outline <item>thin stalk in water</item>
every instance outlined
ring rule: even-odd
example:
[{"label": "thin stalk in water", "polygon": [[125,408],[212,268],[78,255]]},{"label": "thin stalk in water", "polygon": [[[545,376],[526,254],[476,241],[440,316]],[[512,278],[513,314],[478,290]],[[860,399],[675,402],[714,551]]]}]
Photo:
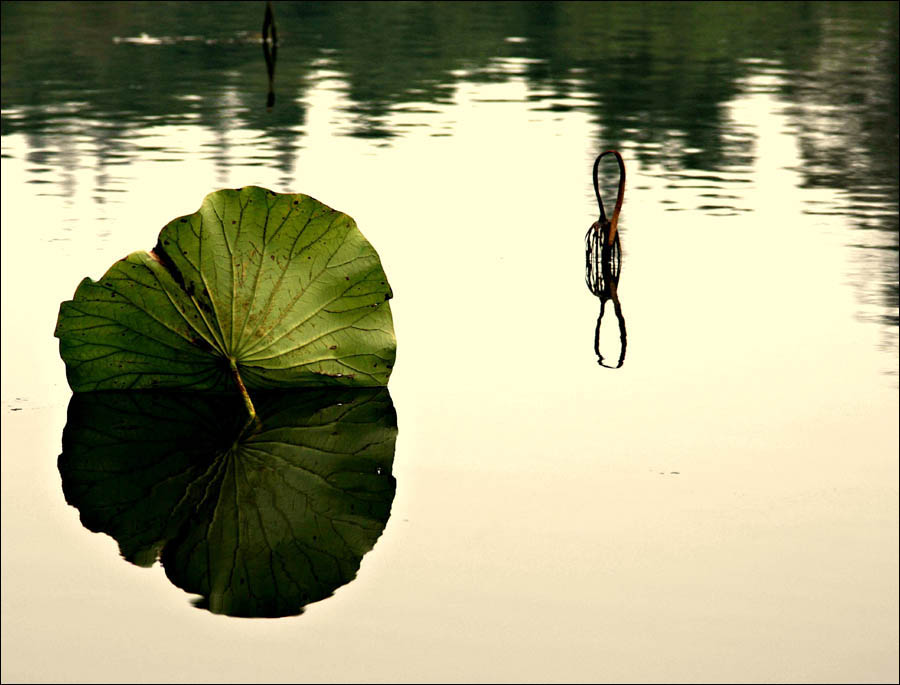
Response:
[{"label": "thin stalk in water", "polygon": [[249,416],[248,421],[244,428],[245,431],[250,425],[256,421],[256,412],[248,392],[239,373],[235,359],[229,358],[230,369],[234,380],[240,392]]}]

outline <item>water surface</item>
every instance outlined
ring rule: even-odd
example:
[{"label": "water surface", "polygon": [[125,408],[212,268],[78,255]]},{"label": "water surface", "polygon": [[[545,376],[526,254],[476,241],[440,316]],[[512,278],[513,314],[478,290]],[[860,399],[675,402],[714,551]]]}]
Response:
[{"label": "water surface", "polygon": [[[897,679],[898,14],[896,4],[274,3],[278,32],[272,107],[260,34],[263,5],[254,3],[2,3],[2,433],[3,681],[12,681],[783,681],[880,681]],[[211,190],[252,184],[308,194],[352,216],[379,253],[392,285],[399,358],[389,386],[399,426],[393,463],[396,493],[386,525],[353,579],[297,616],[275,619],[231,618],[196,607],[158,565],[148,569],[126,562],[113,538],[88,531],[66,499],[58,462],[70,396],[53,331],[59,307],[85,275],[98,279],[117,258],[153,246],[164,223],[195,210]],[[618,293],[628,332],[627,357],[619,370],[599,368],[593,346],[599,303],[584,285],[584,232],[598,216],[589,173],[597,153],[616,147],[626,159],[628,182],[620,227],[623,258]],[[614,164],[603,173],[604,193],[614,195]]]}]

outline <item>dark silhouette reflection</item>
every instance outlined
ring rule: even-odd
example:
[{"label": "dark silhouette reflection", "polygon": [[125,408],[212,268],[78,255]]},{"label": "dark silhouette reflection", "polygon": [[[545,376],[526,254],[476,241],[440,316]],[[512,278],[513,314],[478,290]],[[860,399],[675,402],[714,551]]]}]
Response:
[{"label": "dark silhouette reflection", "polygon": [[[590,227],[585,237],[586,268],[585,275],[587,285],[591,292],[600,299],[600,311],[597,321],[594,338],[594,349],[600,365],[609,368],[620,368],[624,362],[627,344],[627,338],[625,322],[617,292],[617,288],[621,271],[621,249],[618,228],[618,221],[624,196],[625,180],[626,176],[624,162],[620,154],[614,150],[607,150],[596,158],[593,168],[593,182],[600,213],[599,220]],[[616,203],[611,217],[607,217],[600,193],[598,175],[601,159],[607,155],[613,155],[616,159],[619,169],[619,179]],[[618,361],[614,367],[606,363],[601,348],[601,325],[605,311],[606,302],[612,300],[619,330],[619,348]]]},{"label": "dark silhouette reflection", "polygon": [[66,501],[79,509],[82,524],[92,531],[110,534],[117,542],[126,561],[149,567],[159,558],[170,581],[187,592],[202,595],[194,604],[215,613],[247,617],[276,617],[301,614],[305,605],[325,598],[355,577],[364,554],[374,546],[389,517],[396,486],[391,471],[397,430],[395,412],[387,388],[253,393],[260,425],[241,436],[246,416],[239,396],[162,392],[107,392],[75,394],[70,401],[59,466]]},{"label": "dark silhouette reflection", "polygon": [[266,105],[267,110],[271,111],[275,103],[274,80],[275,66],[277,58],[277,33],[271,2],[267,2],[265,10],[262,32],[262,47],[267,69],[268,81],[268,89]]}]

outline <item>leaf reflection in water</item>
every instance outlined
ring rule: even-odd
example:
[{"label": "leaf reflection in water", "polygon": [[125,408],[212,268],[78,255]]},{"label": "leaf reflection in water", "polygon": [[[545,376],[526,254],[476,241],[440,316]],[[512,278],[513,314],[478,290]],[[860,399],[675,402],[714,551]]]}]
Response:
[{"label": "leaf reflection in water", "polygon": [[256,393],[260,427],[245,436],[240,434],[246,418],[241,400],[232,395],[161,392],[111,392],[77,393],[72,396],[58,465],[67,502],[78,509],[84,527],[113,536],[126,560],[147,567],[160,560],[170,581],[187,592],[202,595],[194,604],[213,613],[247,617],[277,617],[301,614],[306,604],[324,599],[355,577],[364,554],[374,546],[389,518],[395,490],[392,466],[397,431],[395,411],[387,388]]}]

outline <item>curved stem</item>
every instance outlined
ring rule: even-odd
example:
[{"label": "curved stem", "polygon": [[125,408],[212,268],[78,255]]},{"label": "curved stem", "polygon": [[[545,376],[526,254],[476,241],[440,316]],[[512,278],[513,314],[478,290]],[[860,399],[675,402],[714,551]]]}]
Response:
[{"label": "curved stem", "polygon": [[236,362],[233,358],[229,358],[229,362],[232,376],[242,396],[244,403],[249,415],[249,419],[248,424],[256,420],[256,412],[247,390],[239,373]]},{"label": "curved stem", "polygon": [[[624,161],[620,153],[615,150],[606,150],[597,157],[594,163],[593,172],[593,181],[595,192],[599,207],[600,213],[600,222],[609,224],[609,229],[607,237],[608,244],[612,244],[616,236],[618,220],[624,197],[624,192],[626,175],[625,170]],[[620,172],[617,197],[612,216],[609,220],[607,220],[599,189],[599,181],[598,174],[600,161],[606,154],[611,154],[615,156]]]},{"label": "curved stem", "polygon": [[604,224],[607,220],[599,188],[599,182],[598,173],[600,161],[606,152],[604,152],[596,158],[593,167],[592,176],[595,194],[598,204],[600,216],[599,217],[599,222]]}]

